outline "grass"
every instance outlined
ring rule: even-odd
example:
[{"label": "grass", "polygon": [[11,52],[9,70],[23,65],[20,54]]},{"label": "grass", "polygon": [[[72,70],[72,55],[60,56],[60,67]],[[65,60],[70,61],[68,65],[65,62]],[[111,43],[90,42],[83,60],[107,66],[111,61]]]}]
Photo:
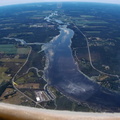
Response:
[{"label": "grass", "polygon": [[22,97],[20,93],[18,91],[16,94],[11,97],[10,97],[7,99],[3,99],[2,102],[13,104],[15,104],[20,105],[22,101],[22,99],[21,101]]},{"label": "grass", "polygon": [[90,20],[92,21],[88,20],[83,20],[79,21],[75,21],[79,24],[107,24],[107,22],[103,21],[96,21]]},{"label": "grass", "polygon": [[[99,23],[100,25],[103,24],[107,24],[108,22],[101,20],[96,20],[94,19],[93,21],[94,16],[85,15],[81,15],[81,17],[77,17],[73,18],[72,16],[71,20],[75,22],[73,23],[77,23],[76,24],[81,26],[86,25],[88,26],[89,24],[93,24],[97,25],[97,28]],[[88,19],[91,18],[93,19]]]},{"label": "grass", "polygon": [[80,15],[81,17],[86,18],[94,18],[94,16],[88,15]]},{"label": "grass", "polygon": [[[80,24],[85,24],[83,25],[88,24],[107,24],[107,22],[102,20],[96,20],[94,19],[93,21],[94,16],[86,15],[81,15],[81,17],[77,17],[73,18],[72,16],[71,21],[72,19],[75,23]],[[88,19],[91,18],[93,19]]]},{"label": "grass", "polygon": [[5,73],[6,72],[8,68],[6,67],[0,67],[0,84],[4,81],[8,81],[12,78]]},{"label": "grass", "polygon": [[8,44],[6,45],[0,45],[0,53],[11,54],[28,54],[30,49],[31,48],[18,48],[13,44]]},{"label": "grass", "polygon": [[91,26],[85,25],[85,28],[105,28],[105,26]]},{"label": "grass", "polygon": [[120,37],[115,37],[118,39],[120,39]]},{"label": "grass", "polygon": [[86,20],[84,18],[76,17],[72,17],[71,20]]},{"label": "grass", "polygon": [[31,48],[18,48],[17,51],[18,54],[28,54],[30,49]]},{"label": "grass", "polygon": [[29,83],[34,82],[35,82],[36,77],[32,77],[34,76],[34,73],[33,72],[29,72],[29,73],[19,78],[15,81],[18,85],[21,84]]},{"label": "grass", "polygon": [[41,13],[45,14],[49,14],[53,11],[47,10],[49,11],[44,11]]},{"label": "grass", "polygon": [[[9,34],[9,37],[16,37],[20,35],[24,36],[22,35],[28,35],[28,36],[33,34],[33,32],[24,32],[22,33],[13,33]],[[22,27],[24,27],[24,25],[19,26]],[[25,27],[27,27],[26,25]]]},{"label": "grass", "polygon": [[20,78],[16,80],[18,81],[14,81],[18,84],[24,84],[25,82],[25,78],[23,77]]},{"label": "grass", "polygon": [[0,53],[12,54],[16,54],[17,52],[17,48],[14,46],[16,45],[10,44],[6,45],[0,45]]},{"label": "grass", "polygon": [[25,62],[25,59],[17,59],[15,58],[11,59],[7,58],[4,58],[0,59],[1,62],[21,62],[19,63],[24,62]]},{"label": "grass", "polygon": [[102,31],[84,31],[89,34],[100,33]]}]

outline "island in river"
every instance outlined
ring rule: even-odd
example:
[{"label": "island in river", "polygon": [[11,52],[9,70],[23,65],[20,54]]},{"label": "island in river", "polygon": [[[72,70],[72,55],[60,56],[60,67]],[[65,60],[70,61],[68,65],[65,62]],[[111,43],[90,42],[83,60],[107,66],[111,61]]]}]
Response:
[{"label": "island in river", "polygon": [[75,3],[63,3],[60,8],[57,3],[50,3],[28,4],[0,7],[1,18],[0,31],[1,32],[0,39],[0,69],[1,73],[0,84],[0,100],[3,102],[28,106],[52,109],[65,110],[103,112],[120,112],[120,83],[119,76],[120,74],[119,63],[120,65],[119,56],[120,51],[119,46],[119,38],[120,40],[119,31],[119,14],[115,11],[120,11],[119,6],[111,4],[83,3],[73,2]]}]

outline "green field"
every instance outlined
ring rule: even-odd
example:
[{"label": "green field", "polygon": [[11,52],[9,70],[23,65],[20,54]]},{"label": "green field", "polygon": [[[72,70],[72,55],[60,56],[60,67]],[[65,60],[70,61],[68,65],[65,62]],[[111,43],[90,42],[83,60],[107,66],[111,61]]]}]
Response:
[{"label": "green field", "polygon": [[5,73],[6,72],[8,68],[6,67],[0,67],[0,84],[4,81],[8,81],[12,78]]},{"label": "green field", "polygon": [[80,15],[81,17],[86,18],[94,18],[96,16],[86,15]]},{"label": "green field", "polygon": [[84,31],[89,34],[100,33],[102,31]]},{"label": "green field", "polygon": [[29,52],[29,48],[18,48],[14,45],[12,44],[9,44],[5,45],[0,45],[0,53],[11,54],[28,54]]},{"label": "green field", "polygon": [[120,37],[115,37],[118,39],[120,39]]},{"label": "green field", "polygon": [[10,44],[6,45],[0,45],[0,53],[12,54],[16,54],[17,52],[17,48],[14,46],[16,45]]},{"label": "green field", "polygon": [[11,59],[7,58],[2,58],[1,60],[0,58],[0,62],[3,62],[7,63],[12,62],[16,63],[17,62],[21,63],[25,62],[25,59],[19,59],[15,58]]},{"label": "green field", "polygon": [[17,54],[28,54],[30,49],[31,48],[18,48],[17,50]]},{"label": "green field", "polygon": [[107,24],[107,22],[103,21],[94,21],[90,20],[92,21],[88,20],[83,20],[79,21],[75,21],[79,24]]},{"label": "green field", "polygon": [[[74,17],[70,18],[76,25],[80,26],[84,26],[90,28],[95,28],[104,27],[104,24],[108,24],[109,23],[103,20],[96,20],[94,19],[93,21],[94,16],[86,15],[80,15],[80,17]],[[89,27],[89,25],[90,25],[90,26]],[[91,25],[92,25],[92,26],[91,27]]]},{"label": "green field", "polygon": [[85,28],[103,28],[103,29],[107,27],[103,26],[91,26],[85,25]]},{"label": "green field", "polygon": [[23,84],[33,82],[35,82],[36,78],[37,77],[33,77],[36,75],[32,72],[29,72],[29,73],[19,78],[15,81],[17,84]]}]

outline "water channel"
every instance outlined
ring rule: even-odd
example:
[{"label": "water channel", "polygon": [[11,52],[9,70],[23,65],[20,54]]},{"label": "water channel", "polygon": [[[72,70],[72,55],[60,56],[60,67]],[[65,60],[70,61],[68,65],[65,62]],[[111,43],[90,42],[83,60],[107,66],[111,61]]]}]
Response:
[{"label": "water channel", "polygon": [[49,22],[55,22],[60,25],[59,26],[60,34],[52,39],[49,43],[45,44],[42,48],[45,52],[47,60],[46,61],[46,66],[44,72],[44,76],[48,83],[49,84],[53,86],[66,96],[73,100],[77,101],[78,102],[86,102],[87,104],[99,107],[99,108],[108,109],[112,111],[120,111],[120,94],[110,91],[105,88],[101,87],[100,85],[96,83],[91,80],[80,71],[77,64],[74,60],[73,56],[72,55],[71,44],[71,40],[74,35],[74,31],[68,28],[66,24],[61,25],[62,21],[58,20],[52,19],[52,17],[54,14],[56,15],[57,13],[52,13],[52,14],[44,19],[48,21]]}]

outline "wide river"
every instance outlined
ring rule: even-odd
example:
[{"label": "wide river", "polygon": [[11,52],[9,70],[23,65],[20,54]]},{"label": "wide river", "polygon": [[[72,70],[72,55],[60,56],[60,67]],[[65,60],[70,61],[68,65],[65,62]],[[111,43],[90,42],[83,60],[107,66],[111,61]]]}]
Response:
[{"label": "wide river", "polygon": [[79,69],[76,62],[75,62],[73,57],[72,55],[71,44],[71,40],[74,35],[74,31],[68,28],[67,29],[67,25],[60,25],[63,22],[58,20],[52,19],[52,16],[58,14],[56,13],[52,13],[51,15],[45,18],[48,22],[56,22],[56,24],[60,24],[59,25],[60,34],[52,39],[50,42],[44,45],[43,44],[43,49],[45,52],[47,60],[46,61],[46,65],[44,75],[45,79],[48,80],[48,83],[56,88],[62,93],[69,98],[79,102],[86,102],[88,105],[105,110],[114,111],[120,111],[120,94],[113,92],[110,91],[102,87],[98,84],[94,82],[84,75]]}]

